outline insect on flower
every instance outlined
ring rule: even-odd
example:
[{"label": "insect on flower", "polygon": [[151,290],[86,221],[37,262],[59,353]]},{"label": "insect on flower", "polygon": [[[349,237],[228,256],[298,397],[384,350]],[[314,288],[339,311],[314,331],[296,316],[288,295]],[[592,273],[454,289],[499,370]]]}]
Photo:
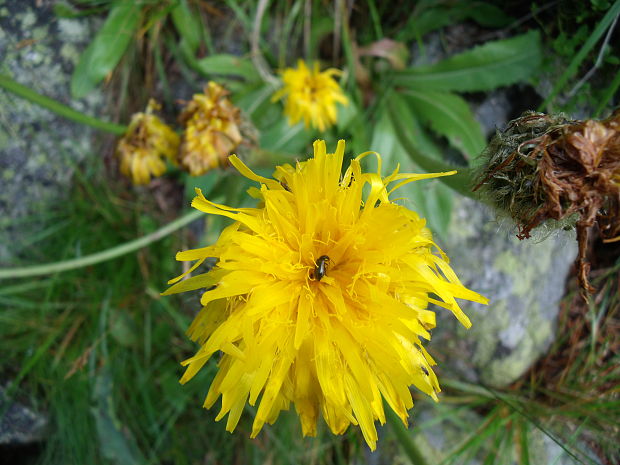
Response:
[{"label": "insect on flower", "polygon": [[327,267],[329,266],[330,262],[330,258],[326,255],[321,255],[316,262],[316,266],[313,272],[313,278],[319,282],[325,275],[327,271]]},{"label": "insect on flower", "polygon": [[[414,212],[390,200],[391,193],[408,182],[448,175],[454,172],[429,174],[399,173],[398,168],[385,177],[381,173],[381,156],[369,151],[354,158],[341,177],[345,145],[341,140],[334,154],[327,153],[324,141],[314,142],[314,156],[304,162],[276,167],[273,179],[258,175],[234,155],[228,160],[243,175],[261,185],[251,193],[261,201],[256,208],[236,208],[208,201],[198,189],[192,205],[201,211],[230,218],[235,222],[223,230],[215,245],[177,253],[178,261],[196,261],[187,272],[169,282],[172,286],[164,294],[204,289],[201,299],[202,308],[187,333],[199,346],[195,355],[182,363],[187,369],[180,382],[190,381],[215,353],[222,353],[218,371],[207,393],[204,406],[210,409],[221,397],[221,409],[216,421],[227,415],[226,430],[234,431],[247,404],[257,406],[250,437],[255,437],[266,423],[275,423],[281,411],[293,406],[299,415],[303,436],[315,436],[320,416],[334,434],[343,434],[351,424],[358,425],[369,447],[374,450],[378,439],[374,421],[385,422],[384,401],[407,425],[408,411],[414,406],[410,389],[412,385],[436,400],[440,387],[432,367],[435,362],[422,345],[422,339],[430,339],[429,329],[435,326],[435,312],[428,304],[449,310],[466,328],[472,324],[456,302],[457,298],[487,304],[487,299],[463,286],[449,264],[446,255],[436,247],[424,221]],[[216,265],[207,272],[182,280],[209,257],[217,258]],[[362,159],[375,154],[377,171],[363,172]]]}]

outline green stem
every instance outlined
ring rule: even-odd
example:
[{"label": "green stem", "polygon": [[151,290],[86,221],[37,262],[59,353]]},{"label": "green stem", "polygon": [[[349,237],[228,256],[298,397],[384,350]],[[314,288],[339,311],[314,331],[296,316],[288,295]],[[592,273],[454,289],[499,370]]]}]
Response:
[{"label": "green stem", "polygon": [[199,211],[192,211],[161,228],[145,236],[100,252],[82,257],[54,263],[13,268],[8,268],[0,269],[0,279],[30,277],[50,274],[84,267],[107,261],[120,256],[133,252],[161,239],[165,237],[193,221],[201,217],[203,213]]},{"label": "green stem", "polygon": [[121,135],[125,133],[127,128],[124,126],[100,120],[96,118],[77,111],[55,100],[40,94],[27,87],[16,82],[6,75],[0,75],[0,87],[16,95],[51,111],[65,118],[79,123],[88,125],[97,129],[111,133]]},{"label": "green stem", "polygon": [[427,461],[421,453],[412,438],[408,429],[403,424],[401,420],[395,412],[390,407],[385,408],[387,421],[398,440],[403,450],[413,465],[427,465]]}]

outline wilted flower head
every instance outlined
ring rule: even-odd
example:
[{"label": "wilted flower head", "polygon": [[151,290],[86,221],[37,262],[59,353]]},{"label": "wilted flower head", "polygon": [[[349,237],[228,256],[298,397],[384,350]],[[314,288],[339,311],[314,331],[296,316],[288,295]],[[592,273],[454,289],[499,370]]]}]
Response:
[{"label": "wilted flower head", "polygon": [[209,170],[220,166],[237,146],[242,142],[242,136],[239,128],[240,120],[240,110],[234,106],[228,97],[228,91],[218,84],[211,81],[204,88],[204,93],[194,95],[179,117],[181,123],[185,126],[185,130],[179,156],[180,164],[194,176],[202,175]]},{"label": "wilted flower head", "polygon": [[[203,308],[189,328],[188,335],[201,346],[196,355],[182,363],[188,367],[180,382],[188,382],[216,351],[223,352],[218,371],[203,405],[209,409],[221,395],[223,404],[217,420],[228,414],[227,430],[234,431],[246,403],[259,403],[252,431],[252,437],[293,403],[299,415],[304,435],[314,435],[320,414],[333,432],[341,435],[351,423],[359,426],[368,445],[374,450],[377,439],[375,420],[385,423],[383,398],[405,423],[413,403],[409,387],[413,385],[435,399],[440,386],[431,367],[435,362],[422,346],[421,338],[430,339],[429,329],[435,326],[435,312],[427,307],[429,302],[450,310],[466,328],[471,323],[454,298],[484,303],[488,300],[463,286],[449,265],[447,257],[437,249],[423,220],[414,212],[389,200],[390,193],[408,182],[454,173],[410,174],[395,172],[381,177],[381,159],[377,154],[378,172],[363,173],[360,161],[372,151],[358,156],[341,176],[345,141],[339,141],[335,154],[327,154],[324,141],[314,142],[314,157],[305,162],[277,167],[273,179],[258,176],[233,155],[230,160],[242,175],[261,184],[249,193],[261,201],[257,208],[235,208],[209,202],[198,189],[193,208],[235,220],[212,246],[177,253],[178,261],[197,260],[188,272],[170,281],[173,285],[165,294],[205,288],[201,301]],[[209,272],[179,281],[211,256],[218,260]]]},{"label": "wilted flower head", "polygon": [[137,113],[133,115],[127,131],[118,143],[115,154],[120,158],[120,171],[126,176],[131,177],[134,184],[146,184],[150,182],[151,176],[161,176],[166,170],[166,159],[174,162],[179,145],[179,137],[172,128],[164,123],[152,113],[162,107],[155,100],[150,99],[145,113]]},{"label": "wilted flower head", "polygon": [[589,232],[596,222],[602,238],[611,241],[620,240],[620,111],[604,120],[571,121],[562,115],[548,115],[541,113],[527,112],[520,117],[510,122],[505,130],[497,133],[483,154],[478,187],[490,203],[515,220],[519,228],[518,238],[529,238],[531,230],[542,224],[576,228],[579,245],[579,277],[582,288],[590,292],[594,291],[588,283],[589,264],[585,260]]},{"label": "wilted flower head", "polygon": [[337,103],[348,104],[348,100],[333,77],[341,73],[338,69],[330,69],[320,72],[319,64],[315,62],[313,69],[309,69],[303,60],[299,60],[297,69],[288,68],[281,74],[285,86],[274,94],[272,101],[276,101],[282,98],[286,97],[285,113],[289,118],[289,122],[292,126],[303,119],[306,129],[310,126],[323,131],[337,122]]}]

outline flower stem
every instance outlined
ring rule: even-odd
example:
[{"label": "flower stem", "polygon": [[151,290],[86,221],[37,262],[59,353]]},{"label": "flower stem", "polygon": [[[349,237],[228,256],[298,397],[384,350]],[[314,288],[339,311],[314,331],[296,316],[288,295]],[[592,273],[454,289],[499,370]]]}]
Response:
[{"label": "flower stem", "polygon": [[15,268],[6,268],[0,269],[0,279],[30,277],[50,274],[80,268],[110,260],[117,257],[133,252],[161,239],[165,237],[193,221],[201,217],[203,213],[199,211],[192,211],[150,234],[103,251],[82,257],[48,264],[28,266]]},{"label": "flower stem", "polygon": [[403,424],[401,420],[391,408],[387,407],[385,409],[387,421],[395,435],[403,450],[413,465],[427,465],[427,462],[412,439],[408,430]]},{"label": "flower stem", "polygon": [[93,127],[100,130],[119,135],[125,134],[126,130],[125,126],[100,120],[96,118],[77,111],[55,100],[40,94],[29,88],[16,82],[6,75],[0,75],[0,87],[16,95],[51,111],[63,117],[73,121]]}]

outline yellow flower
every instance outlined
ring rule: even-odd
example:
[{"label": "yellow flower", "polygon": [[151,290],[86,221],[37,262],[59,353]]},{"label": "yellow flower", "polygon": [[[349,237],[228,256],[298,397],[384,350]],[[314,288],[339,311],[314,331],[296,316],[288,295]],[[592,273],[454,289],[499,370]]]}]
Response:
[{"label": "yellow flower", "polygon": [[223,87],[214,82],[209,82],[204,89],[204,94],[195,94],[180,116],[180,120],[185,126],[185,132],[179,156],[181,165],[189,171],[191,175],[198,176],[221,165],[242,140],[242,136],[239,129],[240,117],[239,109],[235,107],[227,97],[228,93]]},{"label": "yellow flower", "polygon": [[[193,357],[183,362],[187,369],[180,382],[188,382],[215,352],[222,351],[219,369],[203,404],[209,409],[221,395],[223,404],[217,420],[228,414],[227,431],[234,431],[245,405],[259,403],[251,434],[254,438],[266,423],[272,423],[292,402],[299,414],[303,435],[314,435],[319,414],[335,434],[342,434],[350,424],[358,424],[368,445],[375,450],[377,437],[374,421],[385,422],[382,397],[405,423],[413,403],[409,388],[412,384],[435,399],[440,386],[430,366],[436,364],[423,347],[420,338],[430,339],[429,329],[435,326],[435,312],[427,308],[429,302],[452,311],[466,328],[471,322],[458,306],[455,297],[487,304],[487,299],[464,287],[448,264],[447,257],[436,248],[424,221],[414,212],[389,200],[390,193],[408,182],[455,173],[417,174],[398,173],[398,168],[387,177],[381,177],[381,157],[377,154],[378,172],[364,173],[359,162],[372,151],[356,157],[341,178],[345,141],[339,141],[335,154],[327,154],[324,141],[314,142],[314,157],[295,166],[277,166],[273,180],[255,174],[234,155],[229,160],[242,175],[261,184],[260,189],[251,187],[250,194],[262,201],[257,208],[234,208],[209,202],[199,190],[191,206],[205,212],[231,218],[235,222],[224,230],[215,245],[177,253],[178,261],[198,260],[187,272],[168,283],[173,285],[165,294],[206,288],[201,300],[203,307],[187,332],[201,347]],[[219,260],[209,272],[180,281],[210,256]]]},{"label": "yellow flower", "polygon": [[337,103],[348,104],[348,100],[333,77],[342,73],[336,69],[329,69],[320,73],[319,63],[315,63],[312,71],[308,68],[303,60],[298,60],[298,69],[288,68],[281,74],[285,86],[273,95],[272,101],[276,101],[286,96],[286,100],[284,112],[289,118],[289,125],[295,125],[303,118],[306,129],[310,126],[322,131],[335,124],[337,116]]},{"label": "yellow flower", "polygon": [[116,154],[120,159],[120,169],[122,174],[132,178],[133,184],[148,184],[152,176],[157,177],[166,172],[166,159],[174,162],[179,145],[179,137],[172,128],[164,123],[152,113],[161,107],[155,100],[151,99],[145,113],[137,113],[133,115],[127,131],[117,145]]}]

